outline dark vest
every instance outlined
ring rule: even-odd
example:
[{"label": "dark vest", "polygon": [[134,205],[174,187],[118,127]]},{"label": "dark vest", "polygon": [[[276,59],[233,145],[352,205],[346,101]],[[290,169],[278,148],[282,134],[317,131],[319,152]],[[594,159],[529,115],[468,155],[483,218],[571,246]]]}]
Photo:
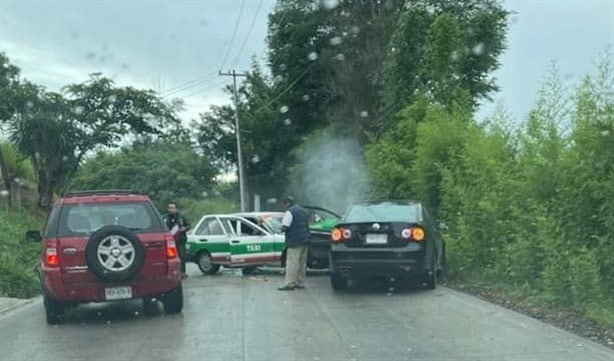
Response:
[{"label": "dark vest", "polygon": [[307,214],[306,210],[299,205],[294,204],[288,210],[292,215],[292,221],[291,225],[287,228],[286,232],[285,241],[287,246],[290,247],[308,244],[310,235],[309,230]]}]

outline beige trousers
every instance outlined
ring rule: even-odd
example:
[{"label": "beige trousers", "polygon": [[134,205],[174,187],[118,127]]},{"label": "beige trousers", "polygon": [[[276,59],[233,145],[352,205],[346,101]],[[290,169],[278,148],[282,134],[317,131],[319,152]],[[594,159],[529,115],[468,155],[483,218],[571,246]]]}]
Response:
[{"label": "beige trousers", "polygon": [[305,286],[306,274],[306,266],[309,247],[308,245],[302,245],[300,246],[288,247],[286,253],[286,261],[285,284],[288,287]]}]

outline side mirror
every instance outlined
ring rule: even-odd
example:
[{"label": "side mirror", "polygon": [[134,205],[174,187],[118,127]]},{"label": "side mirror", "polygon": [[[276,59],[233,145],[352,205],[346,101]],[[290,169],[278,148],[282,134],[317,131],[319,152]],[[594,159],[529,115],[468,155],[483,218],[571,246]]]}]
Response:
[{"label": "side mirror", "polygon": [[30,230],[25,233],[25,241],[34,243],[37,242],[41,242],[42,240],[42,235],[40,231],[38,230]]}]

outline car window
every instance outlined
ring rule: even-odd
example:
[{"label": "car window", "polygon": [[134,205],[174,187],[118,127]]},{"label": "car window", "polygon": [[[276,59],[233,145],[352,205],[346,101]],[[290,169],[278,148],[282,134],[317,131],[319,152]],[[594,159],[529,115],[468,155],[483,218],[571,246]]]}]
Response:
[{"label": "car window", "polygon": [[143,202],[138,203],[87,204],[74,205],[68,205],[63,207],[59,229],[60,235],[77,235],[90,234],[104,226],[111,225],[117,225],[125,227],[134,231],[157,232],[165,231],[163,227],[150,204]]},{"label": "car window", "polygon": [[249,224],[243,221],[239,220],[238,219],[237,224],[238,234],[242,236],[258,236],[265,235],[265,233]]},{"label": "car window", "polygon": [[354,222],[358,223],[363,222],[417,222],[421,220],[419,206],[414,204],[400,204],[389,202],[383,202],[385,203],[371,204],[360,204],[351,206],[344,218],[344,222]]},{"label": "car window", "polygon": [[206,218],[199,226],[195,233],[197,235],[225,235],[224,230],[221,225],[217,218]]}]

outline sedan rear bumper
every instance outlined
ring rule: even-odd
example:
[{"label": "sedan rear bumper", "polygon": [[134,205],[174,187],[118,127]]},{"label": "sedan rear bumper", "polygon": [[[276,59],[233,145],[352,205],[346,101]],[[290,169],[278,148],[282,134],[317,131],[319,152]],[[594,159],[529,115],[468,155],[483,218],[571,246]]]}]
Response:
[{"label": "sedan rear bumper", "polygon": [[331,270],[337,275],[348,278],[365,278],[396,277],[400,278],[426,274],[430,269],[431,266],[427,259],[425,251],[378,251],[376,252],[368,251],[364,250],[336,251],[331,252]]}]

